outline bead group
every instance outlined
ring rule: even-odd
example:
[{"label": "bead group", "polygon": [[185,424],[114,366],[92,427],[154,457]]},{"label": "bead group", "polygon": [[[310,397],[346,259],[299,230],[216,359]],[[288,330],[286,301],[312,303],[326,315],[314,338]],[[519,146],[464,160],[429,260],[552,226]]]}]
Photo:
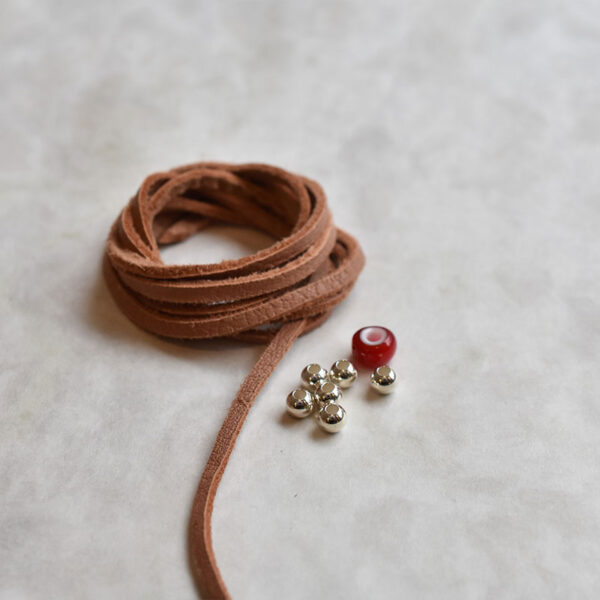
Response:
[{"label": "bead group", "polygon": [[339,403],[342,397],[342,392],[340,382],[345,388],[349,387],[356,378],[356,371],[350,361],[344,359],[335,362],[329,372],[316,363],[311,363],[305,366],[301,373],[301,379],[304,387],[294,389],[288,396],[286,400],[286,408],[289,414],[297,418],[304,418],[315,412],[317,424],[325,431],[332,433],[340,431],[345,425],[347,420],[346,411]]},{"label": "bead group", "polygon": [[[298,418],[305,418],[313,414],[318,425],[327,433],[337,433],[347,424],[347,412],[340,403],[344,392],[350,388],[358,378],[358,371],[349,359],[341,359],[334,362],[328,371],[317,363],[308,363],[301,372],[302,387],[295,388],[286,398],[286,409],[291,416]],[[396,341],[392,332],[385,327],[373,326],[360,329],[354,335],[352,341],[353,355],[359,364],[373,369],[370,376],[370,386],[380,394],[389,394],[395,389],[397,378],[395,371],[386,363],[392,358],[396,348]]]}]

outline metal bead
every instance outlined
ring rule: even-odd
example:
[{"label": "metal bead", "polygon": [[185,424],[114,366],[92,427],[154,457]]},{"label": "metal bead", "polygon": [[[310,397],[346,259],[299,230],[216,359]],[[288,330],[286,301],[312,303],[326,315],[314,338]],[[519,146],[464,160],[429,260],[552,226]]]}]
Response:
[{"label": "metal bead", "polygon": [[304,418],[308,416],[312,413],[315,404],[313,394],[308,390],[301,388],[296,388],[287,396],[286,403],[286,411],[292,416],[298,418]]},{"label": "metal bead", "polygon": [[329,381],[325,381],[318,386],[315,393],[316,398],[320,405],[324,405],[332,402],[336,402],[340,400],[342,396],[342,393],[339,387],[335,384]]},{"label": "metal bead", "polygon": [[344,389],[348,388],[353,384],[357,377],[357,372],[353,364],[348,359],[343,359],[335,362],[331,367],[329,374],[329,380],[339,387]]},{"label": "metal bead", "polygon": [[311,389],[315,389],[319,384],[326,380],[327,376],[327,371],[320,366],[319,364],[315,363],[309,363],[303,370],[301,374],[301,378],[304,384]]},{"label": "metal bead", "polygon": [[317,416],[318,425],[325,431],[329,433],[335,433],[340,431],[345,425],[347,421],[346,411],[342,406],[333,402],[331,402],[324,405],[320,410]]},{"label": "metal bead", "polygon": [[397,378],[394,370],[386,364],[375,369],[371,375],[370,380],[370,384],[375,390],[381,394],[389,394],[394,390]]}]

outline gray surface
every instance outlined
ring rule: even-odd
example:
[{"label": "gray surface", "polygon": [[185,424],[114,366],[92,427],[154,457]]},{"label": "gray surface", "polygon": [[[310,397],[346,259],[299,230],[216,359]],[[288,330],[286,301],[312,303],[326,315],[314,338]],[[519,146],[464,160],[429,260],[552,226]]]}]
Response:
[{"label": "gray surface", "polygon": [[[185,532],[191,499],[215,435],[233,394],[260,351],[258,347],[204,344],[197,348],[167,343],[136,330],[114,307],[97,273],[104,239],[113,218],[147,173],[198,159],[273,162],[318,179],[326,188],[337,222],[361,238],[369,263],[355,291],[324,327],[298,342],[265,388],[240,438],[217,497],[214,524],[216,554],[234,597],[248,599],[365,598],[597,598],[600,594],[600,240],[600,10],[595,2],[225,2],[3,2],[0,8],[1,343],[0,348],[0,598],[194,598],[186,563]],[[347,354],[350,336],[357,327],[374,321],[395,329],[401,346],[395,361],[404,386],[395,396],[381,401],[367,395],[364,378],[345,401],[352,422],[342,435],[326,438],[314,434],[311,424],[282,420],[283,399],[306,361],[328,362]],[[260,236],[219,229],[167,251],[166,260],[202,261],[242,255],[266,243]]]}]

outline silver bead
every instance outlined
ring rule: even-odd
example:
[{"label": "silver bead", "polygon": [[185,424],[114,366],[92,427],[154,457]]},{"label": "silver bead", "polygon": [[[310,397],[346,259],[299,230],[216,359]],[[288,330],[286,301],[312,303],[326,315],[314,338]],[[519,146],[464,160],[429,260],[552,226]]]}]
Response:
[{"label": "silver bead", "polygon": [[318,425],[325,431],[329,433],[335,433],[340,431],[345,425],[347,421],[346,411],[342,406],[333,402],[331,402],[324,405],[320,410],[317,416]]},{"label": "silver bead", "polygon": [[309,363],[303,370],[301,374],[301,378],[304,384],[311,389],[315,388],[321,383],[326,380],[327,376],[327,371],[320,366],[319,364],[315,363]]},{"label": "silver bead", "polygon": [[344,389],[348,388],[353,384],[357,377],[357,372],[353,364],[349,360],[343,359],[335,362],[331,367],[329,374],[329,380],[339,387]]},{"label": "silver bead", "polygon": [[286,409],[289,414],[297,418],[304,418],[308,416],[312,413],[315,404],[313,394],[308,390],[301,388],[296,388],[287,396],[286,403]]},{"label": "silver bead", "polygon": [[318,386],[315,393],[316,398],[318,402],[322,405],[332,402],[336,402],[340,400],[342,396],[342,393],[339,387],[335,384],[329,381],[325,381]]},{"label": "silver bead", "polygon": [[370,378],[370,384],[375,390],[381,394],[389,394],[394,390],[397,378],[393,369],[386,364],[375,369]]}]

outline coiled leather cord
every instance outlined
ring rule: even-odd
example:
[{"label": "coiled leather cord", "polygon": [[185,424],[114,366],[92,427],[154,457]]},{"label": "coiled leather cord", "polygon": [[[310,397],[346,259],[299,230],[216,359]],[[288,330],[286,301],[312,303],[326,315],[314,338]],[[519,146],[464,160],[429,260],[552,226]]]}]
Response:
[{"label": "coiled leather cord", "polygon": [[[231,338],[268,344],[236,395],[218,435],[195,496],[190,519],[189,544],[192,567],[201,594],[209,599],[230,598],[212,550],[211,517],[215,493],[240,430],[251,406],[270,374],[298,336],[315,328],[327,319],[332,309],[348,295],[364,264],[364,255],[355,239],[334,226],[323,190],[316,182],[272,166],[257,164],[235,165],[216,163],[197,163],[150,175],[118,217],[109,234],[103,266],[106,282],[117,304],[127,317],[141,328],[158,335],[181,339]],[[161,258],[159,246],[178,242],[216,221],[258,229],[276,239],[273,245],[250,256],[213,264],[165,265]]]}]

